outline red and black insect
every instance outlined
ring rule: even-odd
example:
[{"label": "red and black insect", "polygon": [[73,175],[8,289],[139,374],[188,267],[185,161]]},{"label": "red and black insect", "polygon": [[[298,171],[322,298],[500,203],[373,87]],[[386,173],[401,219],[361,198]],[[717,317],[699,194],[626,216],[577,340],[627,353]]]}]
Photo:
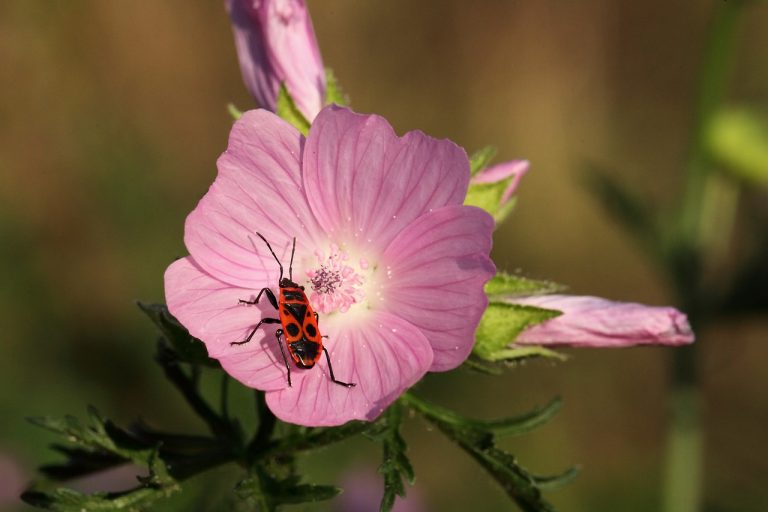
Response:
[{"label": "red and black insect", "polygon": [[347,387],[355,386],[355,383],[346,383],[335,378],[327,348],[323,347],[322,338],[328,337],[321,335],[318,326],[318,314],[312,309],[303,287],[292,281],[292,264],[295,251],[295,237],[293,243],[289,268],[289,278],[283,278],[283,267],[268,241],[261,234],[257,233],[267,246],[280,268],[279,289],[279,301],[268,286],[260,290],[255,299],[251,301],[240,299],[238,303],[251,305],[258,304],[262,294],[266,294],[268,300],[279,313],[279,318],[262,318],[244,341],[231,342],[231,345],[240,345],[248,343],[262,324],[281,324],[282,328],[276,330],[276,337],[288,374],[288,383],[291,387],[291,371],[281,339],[283,335],[288,351],[297,367],[304,369],[311,369],[321,357],[321,351],[325,353],[331,380],[335,383]]}]

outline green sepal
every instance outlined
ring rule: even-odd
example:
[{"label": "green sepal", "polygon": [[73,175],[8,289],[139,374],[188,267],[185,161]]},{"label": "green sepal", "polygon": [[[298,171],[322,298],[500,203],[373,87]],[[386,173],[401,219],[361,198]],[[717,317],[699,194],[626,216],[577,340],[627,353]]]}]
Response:
[{"label": "green sepal", "polygon": [[499,361],[505,359],[498,354],[506,354],[517,335],[528,327],[559,316],[561,312],[527,305],[511,304],[505,302],[491,301],[480,321],[476,334],[476,342],[472,352],[477,356],[488,361]]},{"label": "green sepal", "polygon": [[383,461],[377,470],[384,478],[384,493],[380,506],[380,512],[388,512],[392,510],[397,496],[405,497],[406,493],[403,479],[413,486],[415,475],[411,464],[406,454],[407,446],[399,431],[402,420],[402,406],[400,402],[396,402],[385,411],[375,427],[365,435],[382,443],[383,455]]},{"label": "green sepal", "polygon": [[338,81],[335,74],[331,68],[325,68],[326,78],[326,92],[325,105],[334,104],[342,106],[349,106],[349,101],[348,96],[345,94]]},{"label": "green sepal", "polygon": [[734,176],[749,183],[768,184],[768,117],[761,117],[752,110],[742,107],[723,108],[714,115],[708,127],[706,141],[709,151],[716,160],[725,165],[727,170]]},{"label": "green sepal", "polygon": [[500,271],[489,281],[485,285],[485,294],[491,297],[496,296],[515,296],[530,295],[554,293],[563,291],[567,287],[550,281],[529,279],[518,275],[513,275]]},{"label": "green sepal", "polygon": [[163,336],[174,349],[179,360],[183,362],[202,365],[214,368],[218,368],[220,366],[218,362],[208,357],[206,348],[201,341],[191,336],[187,330],[170,313],[164,304],[151,304],[140,302],[136,302],[140,309],[145,312],[160,330]]},{"label": "green sepal", "polygon": [[497,152],[496,148],[492,146],[487,146],[472,154],[469,158],[470,166],[471,176],[475,175],[479,172],[487,167],[495,156]]},{"label": "green sepal", "polygon": [[230,115],[233,119],[235,121],[239,120],[242,116],[243,112],[236,107],[233,103],[228,103],[227,108],[227,110]]},{"label": "green sepal", "polygon": [[502,197],[510,182],[515,177],[511,177],[500,181],[492,183],[470,183],[464,202],[466,206],[475,206],[483,209],[492,215],[497,224],[500,224],[512,211],[516,202],[515,197],[502,204]]},{"label": "green sepal", "polygon": [[281,83],[276,103],[276,114],[299,130],[302,134],[306,136],[310,127],[309,122],[298,108],[283,82]]}]

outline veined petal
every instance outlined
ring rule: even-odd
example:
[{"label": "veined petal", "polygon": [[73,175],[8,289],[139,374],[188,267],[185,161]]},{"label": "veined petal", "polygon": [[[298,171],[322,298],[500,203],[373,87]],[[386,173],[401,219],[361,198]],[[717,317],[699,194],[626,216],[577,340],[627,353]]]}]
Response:
[{"label": "veined petal", "polygon": [[260,305],[251,306],[238,303],[239,299],[252,300],[255,296],[255,291],[231,286],[212,277],[199,267],[190,256],[176,261],[167,268],[165,275],[166,300],[170,312],[187,328],[191,335],[202,340],[205,344],[210,356],[219,359],[227,372],[248,386],[266,390],[281,388],[287,384],[286,375],[274,334],[275,326],[263,325],[254,335],[250,342],[244,345],[232,346],[230,342],[243,341],[263,317],[276,317],[277,313],[263,296]]},{"label": "veined petal", "polygon": [[313,369],[306,370],[292,369],[293,387],[267,393],[267,404],[274,414],[283,421],[310,426],[328,426],[339,425],[351,420],[373,420],[404,391],[418,381],[428,370],[432,361],[432,350],[424,335],[407,321],[382,310],[368,314],[364,320],[350,324],[330,317],[320,329],[329,336],[325,345],[330,354],[335,377],[339,380],[357,384],[349,389],[331,381],[324,355]]},{"label": "veined petal", "polygon": [[466,194],[469,178],[469,163],[465,151],[449,140],[437,140],[415,130],[398,139],[388,121],[376,115],[361,115],[337,106],[330,106],[323,109],[314,121],[309,133],[303,159],[304,182],[311,208],[322,227],[340,241],[351,241],[365,252],[381,253],[401,230],[423,214],[446,205],[461,204]]},{"label": "veined petal", "polygon": [[382,303],[387,310],[405,319],[420,329],[426,336],[434,351],[434,359],[430,371],[445,371],[456,367],[466,359],[473,346],[475,331],[488,302],[482,286],[495,274],[495,266],[489,257],[492,241],[493,219],[484,211],[476,207],[450,206],[436,210],[421,217],[402,231],[386,250],[381,263],[387,266],[388,279],[384,286]]},{"label": "veined petal", "polygon": [[596,297],[584,296],[548,295],[510,298],[509,303],[529,305],[562,311],[562,315],[526,329],[513,342],[522,345],[536,345],[582,347],[623,347],[639,345],[680,345],[692,343],[695,337],[685,315],[673,307],[653,307],[634,303],[616,302]]},{"label": "veined petal", "polygon": [[244,288],[257,289],[277,283],[279,275],[278,265],[264,243],[255,233],[261,233],[269,242],[284,265],[289,263],[292,240],[296,236],[296,255],[313,254],[310,248],[316,247],[322,234],[308,205],[301,178],[300,163],[303,139],[297,130],[275,115],[264,110],[247,111],[234,125],[230,135],[228,147],[218,160],[218,175],[210,189],[187,218],[185,228],[185,244],[198,265],[217,279]]}]

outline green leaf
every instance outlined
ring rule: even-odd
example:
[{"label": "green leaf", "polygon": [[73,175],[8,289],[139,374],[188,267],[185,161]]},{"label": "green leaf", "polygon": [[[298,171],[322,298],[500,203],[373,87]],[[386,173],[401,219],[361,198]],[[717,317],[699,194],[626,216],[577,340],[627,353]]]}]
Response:
[{"label": "green leaf", "polygon": [[706,138],[708,148],[713,157],[727,166],[727,170],[740,179],[753,183],[768,184],[768,116],[761,117],[753,110],[743,107],[731,107],[722,109],[714,115],[708,127]]},{"label": "green leaf", "polygon": [[575,476],[575,470],[570,470],[555,477],[536,477],[523,468],[512,455],[497,448],[495,444],[497,435],[507,435],[525,432],[545,422],[555,414],[561,405],[560,400],[556,399],[547,406],[523,416],[502,420],[484,421],[465,418],[451,411],[425,401],[410,393],[406,393],[401,400],[415,409],[475,459],[497,482],[518,505],[525,512],[551,512],[555,509],[543,499],[541,491],[546,488],[552,488],[567,481]]},{"label": "green leaf", "polygon": [[63,418],[42,417],[29,419],[32,423],[63,436],[75,449],[56,445],[56,449],[67,457],[67,463],[43,467],[44,472],[55,477],[70,477],[89,473],[130,461],[147,468],[148,476],[137,477],[142,486],[119,493],[96,493],[89,495],[66,489],[57,489],[51,492],[45,492],[33,489],[25,493],[21,498],[28,503],[44,509],[68,512],[86,510],[138,510],[155,500],[177,492],[180,488],[158,453],[159,446],[143,441],[127,431],[121,429],[101,416],[95,408],[89,407],[89,422],[83,423],[71,416]]},{"label": "green leaf", "polygon": [[415,476],[412,466],[406,454],[407,446],[399,431],[402,418],[402,407],[400,402],[396,402],[385,411],[377,425],[378,429],[368,434],[370,437],[381,442],[383,450],[383,461],[378,470],[384,477],[384,493],[380,506],[380,512],[388,512],[392,510],[397,496],[405,497],[406,493],[403,478],[412,486]]},{"label": "green leaf", "polygon": [[466,430],[470,429],[475,430],[483,434],[488,434],[498,437],[516,436],[529,432],[546,423],[559,412],[562,407],[562,400],[558,397],[554,399],[544,407],[538,408],[519,416],[493,420],[480,420],[467,418],[447,409],[422,399],[408,391],[403,397],[404,402],[429,417],[457,428]]},{"label": "green leaf", "polygon": [[140,302],[136,302],[140,309],[145,312],[160,330],[164,337],[174,349],[179,360],[185,362],[207,366],[216,368],[220,366],[218,362],[208,357],[205,345],[199,340],[191,336],[186,329],[169,312],[167,308],[164,304],[151,304]]},{"label": "green leaf", "polygon": [[508,349],[518,334],[528,327],[550,319],[559,316],[562,312],[531,306],[492,301],[484,313],[476,332],[476,343],[473,350],[474,354],[483,359],[493,361],[497,361],[501,359],[497,354]]},{"label": "green leaf", "polygon": [[129,434],[103,418],[94,407],[89,407],[89,422],[85,425],[73,416],[67,416],[63,418],[47,417],[28,418],[31,423],[61,435],[70,443],[86,451],[112,454],[120,457],[125,461],[131,461],[137,464],[148,466],[155,456],[156,447],[138,442]]},{"label": "green leaf", "polygon": [[177,490],[163,489],[142,486],[122,493],[103,493],[83,494],[73,490],[62,488],[58,488],[51,492],[46,492],[31,490],[22,494],[21,499],[28,504],[43,509],[60,512],[105,511],[115,511],[124,510],[131,511],[148,510],[149,505],[158,500]]},{"label": "green leaf", "polygon": [[342,490],[334,486],[309,484],[301,484],[296,476],[279,479],[269,474],[259,466],[252,475],[238,483],[235,488],[235,492],[240,499],[250,502],[256,510],[265,512],[277,510],[281,505],[308,503],[329,500],[340,494]]},{"label": "green leaf", "polygon": [[227,108],[228,112],[235,121],[239,120],[242,116],[243,112],[236,107],[233,103],[228,103]]},{"label": "green leaf", "polygon": [[325,103],[326,105],[335,104],[342,106],[349,106],[349,101],[347,96],[343,91],[332,69],[330,68],[326,68],[326,94]]},{"label": "green leaf", "polygon": [[284,83],[282,83],[278,94],[276,105],[276,114],[297,128],[302,134],[307,135],[310,124],[298,108],[289,93]]},{"label": "green leaf", "polygon": [[530,279],[516,275],[508,274],[504,272],[498,272],[485,286],[485,293],[489,296],[501,296],[499,295],[512,296],[553,293],[562,291],[566,288],[562,285],[549,281]]},{"label": "green leaf", "polygon": [[469,159],[471,174],[473,176],[488,166],[497,153],[497,149],[492,146],[486,146],[471,155]]}]

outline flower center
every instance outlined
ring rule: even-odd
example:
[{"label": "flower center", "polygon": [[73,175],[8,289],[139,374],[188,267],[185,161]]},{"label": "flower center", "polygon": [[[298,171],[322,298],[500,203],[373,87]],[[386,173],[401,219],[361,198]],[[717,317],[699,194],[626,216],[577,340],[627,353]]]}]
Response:
[{"label": "flower center", "polygon": [[350,307],[361,302],[365,296],[363,289],[364,281],[363,275],[368,268],[368,264],[365,258],[360,258],[356,266],[349,253],[341,249],[335,244],[331,244],[328,254],[316,251],[317,264],[313,269],[306,271],[311,289],[310,300],[314,308],[320,313],[327,314],[338,311],[343,313],[348,311]]}]

